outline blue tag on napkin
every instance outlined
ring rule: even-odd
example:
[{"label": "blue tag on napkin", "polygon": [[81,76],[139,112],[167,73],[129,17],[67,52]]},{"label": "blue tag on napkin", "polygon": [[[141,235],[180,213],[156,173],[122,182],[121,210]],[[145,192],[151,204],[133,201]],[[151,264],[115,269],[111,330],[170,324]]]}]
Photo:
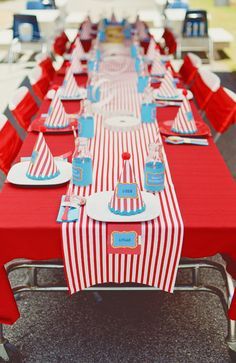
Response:
[{"label": "blue tag on napkin", "polygon": [[[73,197],[70,201],[66,201],[66,195],[63,195],[61,199],[61,203],[58,214],[57,218],[57,222],[61,223],[66,222],[74,222],[78,220],[79,218],[79,210],[80,206],[78,203],[74,202],[73,201]],[[64,213],[68,210],[67,215]]]}]

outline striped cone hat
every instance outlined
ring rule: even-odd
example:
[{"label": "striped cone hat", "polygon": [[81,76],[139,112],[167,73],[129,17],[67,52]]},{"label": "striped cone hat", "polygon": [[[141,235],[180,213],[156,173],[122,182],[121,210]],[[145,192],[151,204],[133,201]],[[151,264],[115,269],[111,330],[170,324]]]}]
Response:
[{"label": "striped cone hat", "polygon": [[146,55],[148,59],[149,58],[151,60],[153,60],[155,55],[156,47],[156,43],[153,37],[151,37],[147,51]]},{"label": "striped cone hat", "polygon": [[138,185],[136,182],[130,162],[130,153],[123,153],[122,156],[124,163],[123,170],[121,174],[115,190],[110,202],[108,206],[111,212],[115,214],[122,215],[133,215],[141,213],[145,210],[145,205],[143,201],[141,193]]},{"label": "striped cone hat", "polygon": [[46,142],[42,132],[40,132],[32,153],[30,163],[27,172],[27,177],[31,179],[38,180],[46,180],[54,178],[58,176],[60,172],[57,166],[56,166],[54,158]]},{"label": "striped cone hat", "polygon": [[72,66],[69,68],[68,68],[64,81],[61,89],[62,89],[63,96],[68,97],[72,97],[76,96],[77,97],[79,93],[79,88],[75,79],[73,75]]},{"label": "striped cone hat", "polygon": [[83,73],[83,68],[82,64],[80,60],[81,56],[81,54],[78,48],[77,47],[73,50],[72,54],[72,58],[71,63],[72,70],[74,74],[78,74]]},{"label": "striped cone hat", "polygon": [[78,36],[75,41],[75,48],[77,51],[77,53],[80,60],[83,56],[84,56],[85,52],[82,44],[80,39],[79,38]]},{"label": "striped cone hat", "polygon": [[56,129],[60,128],[64,128],[68,127],[69,123],[69,120],[64,108],[64,107],[58,95],[58,91],[57,91],[51,103],[49,110],[49,114],[46,119],[44,125],[45,127],[50,128]]},{"label": "striped cone hat", "polygon": [[159,50],[155,50],[155,53],[153,62],[151,68],[151,75],[159,75],[164,76],[166,72],[166,68],[165,67],[162,63],[160,58],[160,54]]},{"label": "striped cone hat", "polygon": [[91,38],[91,24],[87,21],[86,21],[82,24],[80,32],[80,39],[85,40],[87,40]]},{"label": "striped cone hat", "polygon": [[186,96],[187,96],[187,92],[185,89],[183,92],[183,101],[180,107],[173,123],[172,126],[171,130],[174,132],[182,134],[193,134],[197,132],[197,129],[195,121],[192,113],[191,106]]},{"label": "striped cone hat", "polygon": [[165,75],[157,92],[158,96],[169,98],[177,97],[178,95],[178,93],[176,87],[175,88],[173,77],[170,71],[171,70],[167,70]]}]

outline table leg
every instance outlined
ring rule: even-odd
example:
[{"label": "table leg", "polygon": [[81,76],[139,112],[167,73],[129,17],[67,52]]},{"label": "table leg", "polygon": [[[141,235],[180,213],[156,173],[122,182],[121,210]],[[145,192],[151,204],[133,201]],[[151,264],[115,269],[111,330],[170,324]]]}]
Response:
[{"label": "table leg", "polygon": [[3,326],[4,325],[0,324],[0,362],[4,362],[19,363],[21,362],[21,358],[19,353],[15,346],[10,343],[9,342],[4,336],[3,331]]}]

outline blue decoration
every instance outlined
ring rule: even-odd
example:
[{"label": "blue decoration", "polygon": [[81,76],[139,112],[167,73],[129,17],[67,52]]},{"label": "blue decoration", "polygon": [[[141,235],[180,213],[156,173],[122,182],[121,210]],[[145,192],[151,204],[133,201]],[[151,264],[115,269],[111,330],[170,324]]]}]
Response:
[{"label": "blue decoration", "polygon": [[112,234],[112,246],[115,248],[123,248],[127,247],[130,248],[134,248],[137,246],[138,240],[138,236],[136,232],[131,232],[133,231],[127,232],[118,232],[114,231]]},{"label": "blue decoration", "polygon": [[138,93],[143,93],[145,89],[148,85],[148,84],[149,77],[147,76],[139,76],[138,78],[138,82],[137,86],[138,90]]},{"label": "blue decoration", "polygon": [[88,100],[90,100],[92,102],[99,102],[100,100],[100,88],[98,87],[93,87],[95,86],[90,84],[87,89],[87,96]]},{"label": "blue decoration", "polygon": [[138,49],[137,45],[133,44],[132,44],[130,48],[131,56],[132,58],[136,58],[138,53],[138,51],[137,47]]},{"label": "blue decoration", "polygon": [[90,72],[94,71],[98,71],[99,67],[99,62],[97,60],[91,59],[88,61],[88,71]]},{"label": "blue decoration", "polygon": [[144,188],[148,191],[158,192],[164,189],[164,172],[165,168],[163,163],[159,161],[155,162],[156,161],[150,161],[145,164],[144,175]]},{"label": "blue decoration", "polygon": [[92,159],[89,157],[87,157],[78,156],[73,159],[72,164],[72,181],[74,185],[79,186],[87,186],[91,184],[92,184]]},{"label": "blue decoration", "polygon": [[137,198],[138,196],[137,188],[137,184],[135,183],[119,183],[117,186],[117,197],[120,198]]},{"label": "blue decoration", "polygon": [[144,123],[152,123],[156,121],[156,104],[152,103],[143,103],[141,107],[141,121]]},{"label": "blue decoration", "polygon": [[79,136],[82,137],[89,138],[93,138],[94,136],[94,120],[93,116],[86,116],[82,115],[79,119]]}]

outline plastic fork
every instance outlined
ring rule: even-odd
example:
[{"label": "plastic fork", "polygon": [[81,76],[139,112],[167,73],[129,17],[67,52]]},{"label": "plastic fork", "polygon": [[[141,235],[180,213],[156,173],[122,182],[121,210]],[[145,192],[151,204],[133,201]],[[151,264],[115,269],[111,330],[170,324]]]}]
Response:
[{"label": "plastic fork", "polygon": [[168,143],[177,145],[182,144],[188,144],[204,146],[208,146],[209,144],[207,139],[195,138],[186,138],[178,136],[170,136],[165,139],[165,141]]}]

